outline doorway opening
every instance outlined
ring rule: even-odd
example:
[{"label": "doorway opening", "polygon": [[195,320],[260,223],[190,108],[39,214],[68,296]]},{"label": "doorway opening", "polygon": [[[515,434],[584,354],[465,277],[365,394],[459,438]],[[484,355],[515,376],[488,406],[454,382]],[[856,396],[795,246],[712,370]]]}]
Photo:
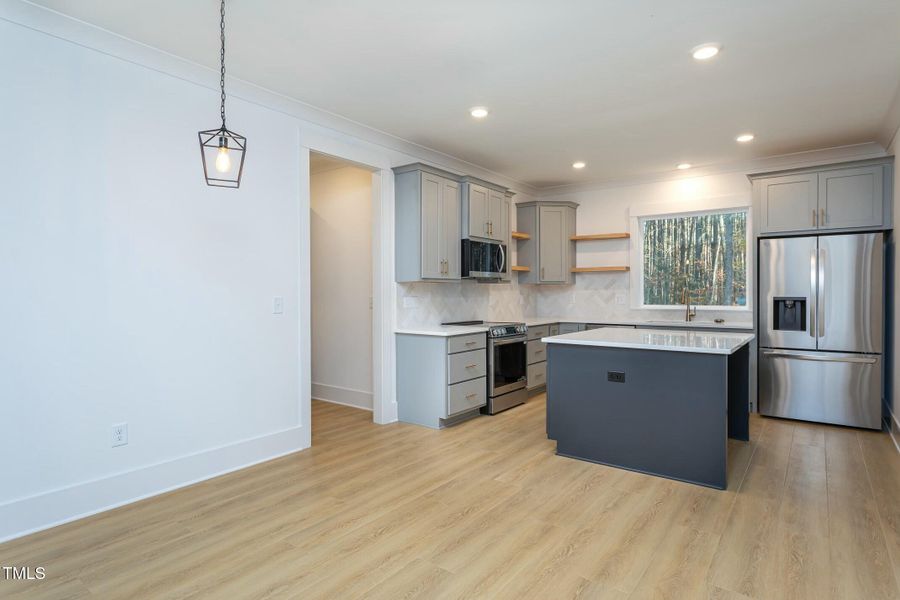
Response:
[{"label": "doorway opening", "polygon": [[[309,152],[310,219],[310,314],[312,426],[314,435],[319,434],[316,414],[332,413],[349,414],[340,405],[372,413],[374,406],[373,307],[373,203],[374,169],[321,153]],[[363,415],[354,415],[348,418],[358,418]]]}]

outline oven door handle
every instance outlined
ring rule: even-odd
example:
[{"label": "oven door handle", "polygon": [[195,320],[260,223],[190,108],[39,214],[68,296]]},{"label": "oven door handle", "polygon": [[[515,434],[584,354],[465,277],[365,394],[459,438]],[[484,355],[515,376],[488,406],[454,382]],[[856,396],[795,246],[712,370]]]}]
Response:
[{"label": "oven door handle", "polygon": [[516,343],[526,343],[526,336],[514,336],[516,337],[505,338],[491,339],[491,344],[494,346],[498,346],[511,344]]}]

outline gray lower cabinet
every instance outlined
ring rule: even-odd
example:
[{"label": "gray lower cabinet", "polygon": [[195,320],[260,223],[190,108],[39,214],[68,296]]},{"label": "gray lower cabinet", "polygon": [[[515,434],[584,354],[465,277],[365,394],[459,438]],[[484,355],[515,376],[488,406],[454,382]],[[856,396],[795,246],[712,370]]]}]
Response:
[{"label": "gray lower cabinet", "polygon": [[538,391],[544,388],[546,381],[546,363],[547,353],[546,344],[541,339],[558,333],[558,324],[548,324],[538,326],[528,327],[526,351],[527,362],[526,379],[526,389],[530,391]]},{"label": "gray lower cabinet", "polygon": [[479,414],[479,409],[487,404],[487,370],[486,333],[453,336],[397,334],[397,392],[398,416],[400,421],[435,428],[440,428]]},{"label": "gray lower cabinet", "polygon": [[517,245],[517,265],[524,267],[528,267],[528,271],[519,272],[519,282],[531,284],[574,284],[575,242],[571,239],[575,234],[577,204],[572,202],[552,201],[534,201],[517,204],[516,231],[529,235],[528,239],[520,240]]},{"label": "gray lower cabinet", "polygon": [[891,158],[793,171],[784,174],[770,173],[750,176],[753,187],[759,235],[812,232],[827,230],[888,229],[892,223],[892,193],[893,163]]},{"label": "gray lower cabinet", "polygon": [[396,227],[395,278],[398,282],[429,280],[460,280],[461,231],[460,216],[460,183],[454,175],[423,165],[416,164],[395,169],[395,223]]},{"label": "gray lower cabinet", "polygon": [[559,327],[559,335],[570,333],[572,333],[585,330],[586,326],[584,323],[577,323],[568,322],[564,323],[560,323],[558,327]]}]

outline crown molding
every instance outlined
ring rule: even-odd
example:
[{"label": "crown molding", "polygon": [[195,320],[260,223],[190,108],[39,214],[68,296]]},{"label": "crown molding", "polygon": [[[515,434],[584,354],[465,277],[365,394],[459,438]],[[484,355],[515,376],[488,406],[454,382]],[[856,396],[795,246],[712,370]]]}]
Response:
[{"label": "crown molding", "polygon": [[[26,0],[0,0],[0,19],[115,58],[218,92],[219,72],[164,51]],[[229,97],[270,109],[340,135],[351,136],[393,152],[397,155],[394,159],[398,165],[410,162],[422,161],[455,173],[479,177],[517,191],[536,193],[535,187],[454,156],[415,143],[238,78],[228,77]]]},{"label": "crown molding", "polygon": [[674,172],[670,171],[654,173],[637,177],[608,179],[582,183],[540,188],[537,194],[537,198],[543,198],[622,187],[681,180],[722,174],[737,173],[745,174],[810,167],[835,163],[884,157],[888,155],[883,146],[875,141],[858,144],[758,158],[752,160],[693,168],[687,173],[680,171]]}]

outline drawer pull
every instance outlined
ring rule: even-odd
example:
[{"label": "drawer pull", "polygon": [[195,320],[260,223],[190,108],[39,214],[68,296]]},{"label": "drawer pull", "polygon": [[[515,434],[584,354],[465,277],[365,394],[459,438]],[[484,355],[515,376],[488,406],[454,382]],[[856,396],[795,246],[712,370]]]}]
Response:
[{"label": "drawer pull", "polygon": [[464,344],[467,346],[469,346],[477,344],[477,341],[469,341]]},{"label": "drawer pull", "polygon": [[544,350],[537,350],[536,349],[535,354],[540,354],[544,353]]},{"label": "drawer pull", "polygon": [[535,375],[536,379],[538,378],[542,378],[543,376],[543,374],[539,373]]},{"label": "drawer pull", "polygon": [[477,367],[477,364],[471,364],[464,367],[467,369],[473,369]]},{"label": "drawer pull", "polygon": [[471,393],[466,395],[466,399],[469,399],[477,397],[478,394],[476,393]]}]

